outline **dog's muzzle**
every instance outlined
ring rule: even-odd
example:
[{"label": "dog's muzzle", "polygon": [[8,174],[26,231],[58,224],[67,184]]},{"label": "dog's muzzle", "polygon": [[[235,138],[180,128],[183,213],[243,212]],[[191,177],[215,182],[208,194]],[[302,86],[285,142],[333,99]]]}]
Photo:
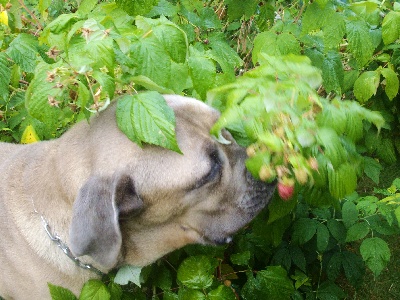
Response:
[{"label": "dog's muzzle", "polygon": [[270,201],[274,193],[277,183],[277,179],[270,183],[263,182],[254,178],[249,171],[246,171],[246,179],[248,186],[246,193],[241,202],[240,207],[253,217],[267,205]]}]

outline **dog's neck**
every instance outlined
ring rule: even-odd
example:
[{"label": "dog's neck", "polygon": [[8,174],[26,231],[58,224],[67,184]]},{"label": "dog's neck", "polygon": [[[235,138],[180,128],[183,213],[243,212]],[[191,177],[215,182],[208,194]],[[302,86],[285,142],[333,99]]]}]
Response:
[{"label": "dog's neck", "polygon": [[52,242],[58,246],[68,258],[74,262],[78,267],[91,271],[99,275],[103,277],[104,273],[90,264],[83,263],[78,257],[74,256],[70,249],[65,242],[63,242],[56,232],[53,233],[51,228],[46,219],[42,214],[38,212],[32,199],[33,208],[35,213],[36,214],[41,218],[44,230]]}]

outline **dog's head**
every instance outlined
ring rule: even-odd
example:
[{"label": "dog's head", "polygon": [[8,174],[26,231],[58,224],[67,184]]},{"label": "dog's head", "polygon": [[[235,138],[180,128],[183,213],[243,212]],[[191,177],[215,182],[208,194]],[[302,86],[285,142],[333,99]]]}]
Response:
[{"label": "dog's head", "polygon": [[228,242],[233,234],[253,219],[256,215],[269,201],[275,188],[275,184],[267,184],[254,180],[245,168],[246,153],[242,147],[238,146],[228,132],[222,133],[231,144],[221,144],[208,134],[211,128],[219,116],[218,112],[201,102],[193,99],[177,96],[166,96],[167,103],[173,108],[176,118],[176,133],[178,142],[183,155],[162,148],[148,145],[141,149],[127,139],[115,127],[115,135],[124,140],[122,147],[118,142],[119,152],[123,156],[127,154],[126,165],[116,167],[112,174],[106,175],[93,174],[83,185],[74,204],[72,222],[70,228],[70,245],[75,256],[89,255],[104,269],[109,269],[121,262],[141,266],[151,263],[165,254],[188,244],[198,243],[215,245]]}]

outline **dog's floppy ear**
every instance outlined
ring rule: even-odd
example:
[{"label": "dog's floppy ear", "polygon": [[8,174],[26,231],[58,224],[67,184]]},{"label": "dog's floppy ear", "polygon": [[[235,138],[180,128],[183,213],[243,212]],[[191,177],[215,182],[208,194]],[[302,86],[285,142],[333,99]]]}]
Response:
[{"label": "dog's floppy ear", "polygon": [[70,230],[70,248],[75,256],[89,255],[104,268],[109,269],[115,266],[121,248],[122,240],[119,223],[119,214],[125,215],[138,212],[142,208],[143,203],[136,193],[133,182],[131,177],[125,174],[118,174],[111,177],[93,176],[89,178],[79,192],[73,206],[73,215]]}]

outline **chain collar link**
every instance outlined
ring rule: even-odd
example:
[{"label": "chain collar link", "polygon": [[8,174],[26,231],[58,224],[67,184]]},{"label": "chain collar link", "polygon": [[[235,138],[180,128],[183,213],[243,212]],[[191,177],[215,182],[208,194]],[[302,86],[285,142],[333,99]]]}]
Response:
[{"label": "chain collar link", "polygon": [[80,259],[73,255],[73,254],[69,248],[66,243],[64,243],[58,235],[57,233],[52,233],[51,227],[49,225],[46,219],[37,211],[33,201],[33,199],[32,198],[32,203],[34,208],[34,212],[39,215],[42,221],[43,226],[46,233],[53,242],[63,251],[66,256],[72,260],[75,264],[81,268],[92,271],[93,272],[101,276],[105,274],[90,264],[86,264],[81,261],[80,260]]}]

